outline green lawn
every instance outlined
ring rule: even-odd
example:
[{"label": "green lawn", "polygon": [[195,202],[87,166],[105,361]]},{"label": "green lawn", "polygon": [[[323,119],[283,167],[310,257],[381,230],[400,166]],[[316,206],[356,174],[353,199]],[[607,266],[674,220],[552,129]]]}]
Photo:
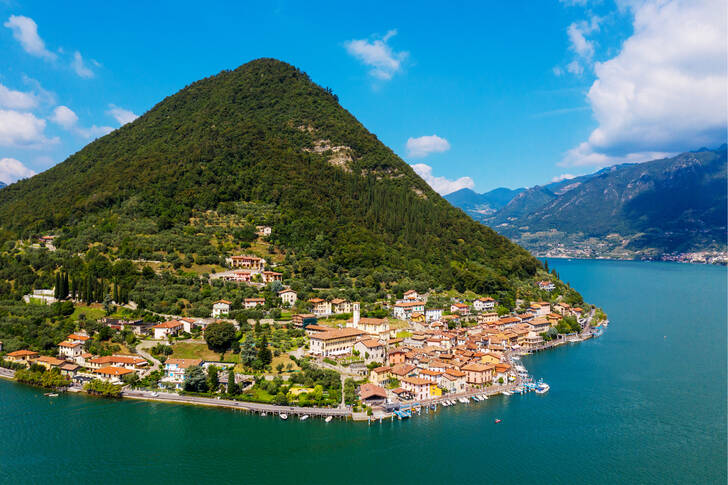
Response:
[{"label": "green lawn", "polygon": [[[206,344],[188,343],[182,342],[173,344],[173,353],[169,358],[197,359],[201,359],[207,361],[220,361],[220,354],[209,350]],[[223,362],[230,362],[234,363],[238,362],[238,356],[228,351],[224,356]]]},{"label": "green lawn", "polygon": [[71,317],[74,320],[79,320],[80,315],[84,314],[87,320],[97,320],[105,316],[105,311],[101,308],[97,308],[91,307],[84,305],[79,305],[74,308],[74,311]]}]

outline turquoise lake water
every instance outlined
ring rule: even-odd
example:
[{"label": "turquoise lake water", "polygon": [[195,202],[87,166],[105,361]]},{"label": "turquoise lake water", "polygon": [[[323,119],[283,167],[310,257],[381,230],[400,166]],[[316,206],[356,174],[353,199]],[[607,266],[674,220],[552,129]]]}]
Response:
[{"label": "turquoise lake water", "polygon": [[532,374],[552,385],[549,394],[490,398],[487,402],[447,408],[411,419],[372,425],[336,422],[280,420],[209,408],[130,401],[108,401],[75,395],[46,398],[39,390],[0,380],[0,483],[368,483],[464,483],[615,484],[726,483],[726,267],[665,263],[549,260],[549,264],[590,301],[606,308],[612,323],[602,338],[523,358]]}]

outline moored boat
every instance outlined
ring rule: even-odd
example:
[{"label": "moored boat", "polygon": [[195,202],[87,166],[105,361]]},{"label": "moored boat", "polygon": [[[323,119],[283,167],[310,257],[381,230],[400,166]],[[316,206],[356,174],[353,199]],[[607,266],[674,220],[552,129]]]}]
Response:
[{"label": "moored boat", "polygon": [[334,418],[331,416],[329,416],[325,418],[325,422],[328,423]]},{"label": "moored boat", "polygon": [[283,413],[279,415],[282,420],[287,420],[288,416],[287,414]]}]

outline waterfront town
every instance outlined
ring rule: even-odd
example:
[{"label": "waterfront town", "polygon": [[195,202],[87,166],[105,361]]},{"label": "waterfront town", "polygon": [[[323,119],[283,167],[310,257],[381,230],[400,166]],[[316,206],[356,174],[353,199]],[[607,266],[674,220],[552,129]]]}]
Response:
[{"label": "waterfront town", "polygon": [[[534,288],[546,298],[540,301],[516,301],[517,309],[510,312],[489,295],[452,295],[409,290],[363,307],[361,303],[340,298],[313,297],[302,301],[294,290],[282,285],[282,273],[268,269],[266,259],[251,254],[228,257],[229,270],[209,275],[211,279],[276,291],[278,308],[272,310],[265,297],[246,298],[238,304],[245,310],[265,309],[276,317],[240,322],[232,318],[234,302],[223,299],[214,302],[209,317],[156,315],[155,321],[111,315],[101,316],[93,327],[83,322],[58,345],[56,355],[43,355],[27,348],[4,353],[0,373],[4,378],[29,369],[58,376],[54,389],[99,394],[98,389],[123,397],[218,405],[267,414],[328,417],[351,417],[357,419],[405,418],[425,409],[487,399],[489,395],[548,391],[548,384],[533,379],[520,361],[520,356],[597,336],[608,321],[599,308],[571,306],[561,296],[550,298],[556,287],[549,279],[533,281]],[[24,297],[25,304],[58,304],[56,289],[39,289]],[[110,336],[124,336],[125,349],[104,347],[99,341]],[[232,343],[219,345],[213,336],[227,329]]]}]

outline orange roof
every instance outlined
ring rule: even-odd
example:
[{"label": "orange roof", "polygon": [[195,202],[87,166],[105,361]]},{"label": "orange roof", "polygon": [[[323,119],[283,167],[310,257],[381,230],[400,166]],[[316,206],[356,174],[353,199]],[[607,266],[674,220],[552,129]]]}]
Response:
[{"label": "orange roof", "polygon": [[70,334],[67,338],[67,339],[72,340],[77,340],[84,341],[89,340],[90,337],[84,335],[74,334]]},{"label": "orange roof", "polygon": [[52,357],[46,356],[42,356],[37,359],[36,358],[36,362],[44,362],[51,365],[58,366],[64,363],[65,361]]},{"label": "orange roof", "polygon": [[82,345],[82,343],[78,342],[62,341],[64,342],[58,343],[59,347],[64,347],[73,348]]},{"label": "orange roof", "polygon": [[468,305],[463,303],[454,303],[453,306],[460,308],[468,308]]},{"label": "orange roof", "polygon": [[247,303],[258,302],[265,302],[265,299],[263,298],[246,298],[243,300]]},{"label": "orange roof", "polygon": [[378,374],[386,372],[389,372],[391,369],[391,367],[387,366],[382,366],[380,367],[374,368],[372,371]]},{"label": "orange roof", "polygon": [[467,374],[466,373],[457,369],[451,368],[449,368],[445,370],[446,375],[447,374],[456,377],[463,377]]},{"label": "orange roof", "polygon": [[369,348],[383,347],[385,345],[384,344],[377,340],[373,339],[366,339],[368,340],[364,340],[360,341],[360,343]]},{"label": "orange roof", "polygon": [[462,367],[461,370],[465,371],[484,372],[493,368],[492,366],[476,363],[469,363]]},{"label": "orange roof", "polygon": [[366,333],[362,331],[354,328],[343,328],[341,329],[335,329],[315,334],[313,334],[310,338],[314,339],[325,340],[332,340],[340,338],[355,337]]},{"label": "orange roof", "polygon": [[183,323],[180,322],[176,320],[172,320],[170,321],[164,322],[153,326],[152,328],[177,328],[183,326]]},{"label": "orange roof", "polygon": [[112,366],[108,366],[96,370],[93,372],[99,374],[115,376],[125,375],[134,372],[133,370],[122,368]]},{"label": "orange roof", "polygon": [[416,377],[404,377],[400,380],[402,381],[413,385],[428,385],[432,384],[432,380]]},{"label": "orange roof", "polygon": [[121,356],[113,355],[111,356],[104,356],[92,359],[93,360],[88,361],[93,364],[110,364],[114,363],[121,364],[130,364],[134,365],[146,362],[145,359],[139,357],[125,356]]},{"label": "orange roof", "polygon": [[217,305],[217,303],[221,303],[229,305],[231,304],[231,302],[227,300],[222,299],[215,302]]},{"label": "orange roof", "polygon": [[412,302],[403,302],[397,303],[396,302],[395,307],[399,307],[404,308],[418,306],[424,306],[424,302],[414,301]]},{"label": "orange roof", "polygon": [[39,353],[33,351],[25,350],[19,350],[17,351],[11,352],[7,354],[8,356],[13,357],[18,357],[37,356],[38,354]]},{"label": "orange roof", "polygon": [[315,304],[324,302],[326,300],[324,300],[320,298],[312,298],[308,301]]},{"label": "orange roof", "polygon": [[375,397],[386,398],[387,394],[385,389],[379,386],[370,383],[366,383],[361,385],[359,391],[361,399],[367,399],[371,397]]},{"label": "orange roof", "polygon": [[360,324],[375,325],[380,325],[388,323],[386,319],[372,318],[364,317],[366,318],[360,318],[359,322]]}]

